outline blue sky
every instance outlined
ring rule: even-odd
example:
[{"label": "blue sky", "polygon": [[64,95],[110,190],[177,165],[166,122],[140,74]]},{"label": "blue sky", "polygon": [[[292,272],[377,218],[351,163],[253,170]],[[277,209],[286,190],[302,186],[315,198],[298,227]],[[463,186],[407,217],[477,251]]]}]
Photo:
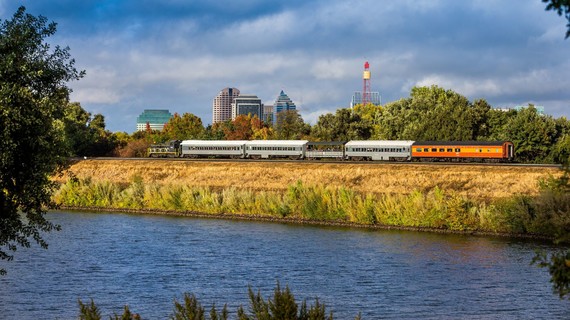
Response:
[{"label": "blue sky", "polygon": [[145,109],[168,109],[172,112],[196,114],[206,125],[212,121],[212,99],[224,87],[236,87],[243,93],[258,95],[266,103],[272,103],[283,89],[296,104],[305,121],[314,124],[320,115],[349,105],[352,92],[362,90],[362,71],[365,60],[370,62],[372,90],[381,92],[383,104],[408,97],[412,86],[435,85],[458,92],[471,100],[484,98],[494,107],[510,107],[531,103],[544,106],[547,114],[570,118],[570,39],[564,40],[566,20],[551,11],[547,13],[541,0],[478,0],[468,1],[446,0],[365,0],[351,1],[329,0],[290,0],[286,1],[242,0],[195,1],[191,0],[32,0],[26,1],[0,0],[0,19],[10,19],[20,4],[26,6],[28,13],[45,16],[58,24],[57,34],[49,39],[50,43],[69,46],[79,68],[87,71],[86,77],[69,85],[73,90],[71,100],[80,102],[88,112],[104,114],[108,130],[132,132],[136,130],[136,117]]}]

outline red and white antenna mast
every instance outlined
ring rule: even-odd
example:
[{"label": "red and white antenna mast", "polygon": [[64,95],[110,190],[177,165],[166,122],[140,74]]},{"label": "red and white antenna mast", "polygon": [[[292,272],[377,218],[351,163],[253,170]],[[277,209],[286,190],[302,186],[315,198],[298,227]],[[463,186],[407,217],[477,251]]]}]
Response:
[{"label": "red and white antenna mast", "polygon": [[369,70],[369,64],[367,60],[364,64],[363,79],[362,101],[363,106],[364,106],[371,102],[371,86],[370,81],[371,77],[371,73]]}]

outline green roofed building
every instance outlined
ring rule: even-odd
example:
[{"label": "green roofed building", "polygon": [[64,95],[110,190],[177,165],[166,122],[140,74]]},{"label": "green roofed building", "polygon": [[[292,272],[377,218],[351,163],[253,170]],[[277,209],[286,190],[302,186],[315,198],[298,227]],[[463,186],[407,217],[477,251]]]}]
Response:
[{"label": "green roofed building", "polygon": [[172,114],[168,110],[154,109],[145,109],[141,115],[137,117],[137,131],[145,131],[147,128],[147,124],[151,130],[162,130],[167,122],[172,118]]}]

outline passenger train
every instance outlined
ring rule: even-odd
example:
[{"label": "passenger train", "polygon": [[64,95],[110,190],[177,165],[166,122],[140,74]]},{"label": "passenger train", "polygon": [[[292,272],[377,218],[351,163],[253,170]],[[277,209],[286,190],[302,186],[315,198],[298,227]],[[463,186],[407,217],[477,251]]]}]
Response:
[{"label": "passenger train", "polygon": [[395,140],[354,140],[346,142],[313,142],[304,140],[176,140],[164,145],[151,145],[148,149],[148,157],[210,158],[251,159],[274,159],[315,160],[322,159],[356,161],[426,161],[479,162],[510,162],[514,160],[514,144],[509,141],[495,141],[491,142],[475,141],[457,141],[451,142]]}]

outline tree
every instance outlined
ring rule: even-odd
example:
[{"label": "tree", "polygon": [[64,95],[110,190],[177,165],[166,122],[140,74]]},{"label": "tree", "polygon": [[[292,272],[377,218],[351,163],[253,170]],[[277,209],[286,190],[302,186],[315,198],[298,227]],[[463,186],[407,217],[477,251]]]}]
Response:
[{"label": "tree", "polygon": [[44,40],[56,33],[56,23],[47,21],[46,17],[29,15],[22,5],[10,20],[2,21],[0,28],[0,124],[0,184],[0,258],[10,260],[14,258],[10,251],[16,251],[18,246],[30,247],[30,238],[46,249],[47,245],[41,233],[60,228],[44,218],[47,209],[51,204],[51,194],[55,184],[49,178],[64,166],[67,154],[61,129],[54,121],[62,118],[69,99],[70,89],[66,86],[67,82],[79,79],[84,76],[84,71],[77,71],[74,66],[75,62],[70,56],[69,48],[52,47]]},{"label": "tree", "polygon": [[359,113],[355,112],[350,109],[344,108],[342,109],[338,109],[334,115],[329,113],[330,114],[321,115],[316,123],[312,128],[311,135],[320,141],[338,141],[361,140],[366,140],[370,138],[372,133],[372,121],[362,118]]},{"label": "tree", "polygon": [[552,10],[556,12],[560,16],[564,14],[564,15],[568,22],[567,27],[568,28],[566,33],[565,38],[566,39],[570,37],[570,0],[542,0],[543,3],[548,3],[545,9],[546,11]]},{"label": "tree", "polygon": [[273,137],[273,131],[261,120],[255,114],[253,117],[250,115],[238,115],[234,120],[214,124],[210,133],[215,138],[219,136],[219,131],[222,131],[224,135],[223,139],[230,140],[242,140],[263,139]]},{"label": "tree", "polygon": [[353,109],[355,113],[359,115],[363,121],[365,121],[370,127],[371,139],[379,139],[381,130],[380,121],[382,117],[382,113],[383,109],[382,106],[369,103],[365,105],[359,104],[355,105]]},{"label": "tree", "polygon": [[97,114],[92,117],[91,114],[81,107],[80,103],[74,102],[67,105],[64,111],[64,116],[62,120],[56,120],[57,123],[61,122],[63,129],[65,142],[69,151],[69,156],[103,156],[111,154],[117,143],[113,138],[112,133],[105,130],[105,121],[103,115]]},{"label": "tree", "polygon": [[517,112],[516,116],[510,119],[506,127],[506,132],[508,139],[512,141],[515,145],[516,158],[521,161],[542,163],[547,160],[550,151],[555,142],[556,132],[556,124],[551,116],[544,116],[539,114],[534,106],[530,105],[526,108],[524,108]]},{"label": "tree", "polygon": [[465,97],[451,90],[446,90],[437,86],[429,87],[415,87],[411,89],[410,98],[395,101],[384,106],[378,130],[378,137],[382,139],[410,140],[427,141],[431,140],[444,141],[488,140],[492,130],[489,125],[492,110],[490,105],[484,100],[476,100],[473,104]]},{"label": "tree", "polygon": [[275,129],[277,139],[286,140],[294,140],[301,139],[303,135],[307,135],[308,131],[306,126],[300,114],[295,110],[287,110],[277,113],[277,119]]},{"label": "tree", "polygon": [[167,138],[169,140],[179,140],[198,139],[202,136],[204,132],[204,128],[201,119],[193,114],[189,113],[185,113],[181,116],[176,112],[173,117],[165,124],[164,128],[163,133]]},{"label": "tree", "polygon": [[80,103],[76,102],[68,104],[64,111],[64,115],[62,121],[65,135],[64,139],[71,156],[77,156],[79,155],[84,156],[89,155],[89,150],[93,142],[93,138],[88,127],[89,122],[91,118],[91,114],[81,107]]}]

